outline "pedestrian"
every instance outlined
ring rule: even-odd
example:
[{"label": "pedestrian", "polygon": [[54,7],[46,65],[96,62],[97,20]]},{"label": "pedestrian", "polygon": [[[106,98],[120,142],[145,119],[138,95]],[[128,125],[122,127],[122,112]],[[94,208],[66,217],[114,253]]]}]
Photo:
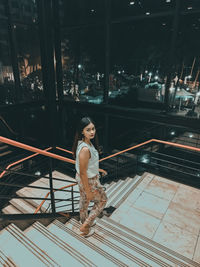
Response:
[{"label": "pedestrian", "polygon": [[[99,171],[102,172],[103,177],[108,174],[105,170],[99,169],[99,154],[98,137],[96,131],[95,124],[92,119],[88,117],[85,117],[81,119],[76,132],[74,140],[73,149],[72,147],[73,154],[76,160],[75,169],[76,167],[76,179],[78,183],[80,194],[79,211],[80,209],[80,220],[82,224],[80,228],[81,235],[86,237],[90,236],[94,233],[94,229],[91,227],[95,225],[95,219],[103,210],[105,206],[107,201],[107,197],[102,185],[100,184],[99,177]],[[88,216],[88,206],[91,201],[95,202]]]}]

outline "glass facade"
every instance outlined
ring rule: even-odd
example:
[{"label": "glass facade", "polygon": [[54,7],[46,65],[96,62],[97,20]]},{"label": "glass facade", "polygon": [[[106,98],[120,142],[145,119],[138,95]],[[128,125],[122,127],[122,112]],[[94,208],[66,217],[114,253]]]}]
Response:
[{"label": "glass facade", "polygon": [[8,27],[8,21],[6,15],[5,8],[3,4],[0,4],[0,103],[1,105],[6,104],[12,104],[14,103],[15,93],[14,82],[14,78],[11,59],[11,53],[9,40]]},{"label": "glass facade", "polygon": [[[165,110],[171,114],[195,117],[199,117],[199,82],[200,78],[199,67],[199,56],[200,2],[196,0],[104,0],[69,0],[49,1],[51,2],[29,0],[9,1],[0,2],[0,86],[5,89],[1,89],[1,104],[13,104],[17,102],[36,101],[48,97],[47,89],[42,88],[48,88],[48,75],[43,76],[48,66],[48,56],[52,55],[51,69],[49,73],[55,72],[55,77],[49,83],[55,83],[51,90],[57,89],[57,100],[63,95],[63,99],[78,102],[86,102],[96,104],[105,104],[135,109],[152,107],[159,110]],[[42,19],[47,16],[51,25],[48,31]],[[49,99],[54,95],[52,90]],[[45,10],[48,3],[49,10]],[[48,39],[47,44],[43,41]]]},{"label": "glass facade", "polygon": [[109,98],[111,103],[115,103],[118,105],[127,105],[131,107],[136,107],[141,101],[146,102],[164,103],[165,86],[165,82],[167,74],[167,62],[169,55],[169,49],[172,27],[172,19],[167,17],[162,18],[147,19],[140,21],[133,21],[128,23],[118,24],[114,24],[112,28],[111,65],[110,85]]}]

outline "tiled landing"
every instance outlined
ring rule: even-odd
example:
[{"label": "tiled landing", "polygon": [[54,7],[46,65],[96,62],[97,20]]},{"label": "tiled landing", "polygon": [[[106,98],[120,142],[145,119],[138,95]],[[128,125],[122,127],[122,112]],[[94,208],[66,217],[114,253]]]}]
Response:
[{"label": "tiled landing", "polygon": [[144,173],[143,179],[134,191],[129,196],[126,200],[111,216],[112,219],[127,227],[175,251],[180,254],[200,263],[200,190],[148,173]]}]

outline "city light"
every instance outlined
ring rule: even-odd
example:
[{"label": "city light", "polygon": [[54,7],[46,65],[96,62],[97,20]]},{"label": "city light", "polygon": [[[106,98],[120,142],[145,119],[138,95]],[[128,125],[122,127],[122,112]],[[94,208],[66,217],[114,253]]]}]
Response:
[{"label": "city light", "polygon": [[143,155],[142,157],[141,155],[140,162],[145,163],[149,163],[150,162],[149,155]]},{"label": "city light", "polygon": [[193,134],[189,134],[189,137],[192,138],[193,136]]},{"label": "city light", "polygon": [[150,15],[150,12],[146,12],[146,15]]},{"label": "city light", "polygon": [[170,135],[174,136],[176,132],[173,130],[170,132]]},{"label": "city light", "polygon": [[130,5],[134,5],[135,3],[136,2],[132,1],[131,0]]}]

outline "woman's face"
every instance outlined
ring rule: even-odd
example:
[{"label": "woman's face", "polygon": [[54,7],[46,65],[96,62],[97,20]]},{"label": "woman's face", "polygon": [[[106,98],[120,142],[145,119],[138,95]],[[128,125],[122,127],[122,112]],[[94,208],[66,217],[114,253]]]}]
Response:
[{"label": "woman's face", "polygon": [[88,124],[85,128],[84,128],[82,132],[85,138],[89,140],[94,138],[96,131],[95,127],[93,123]]}]

